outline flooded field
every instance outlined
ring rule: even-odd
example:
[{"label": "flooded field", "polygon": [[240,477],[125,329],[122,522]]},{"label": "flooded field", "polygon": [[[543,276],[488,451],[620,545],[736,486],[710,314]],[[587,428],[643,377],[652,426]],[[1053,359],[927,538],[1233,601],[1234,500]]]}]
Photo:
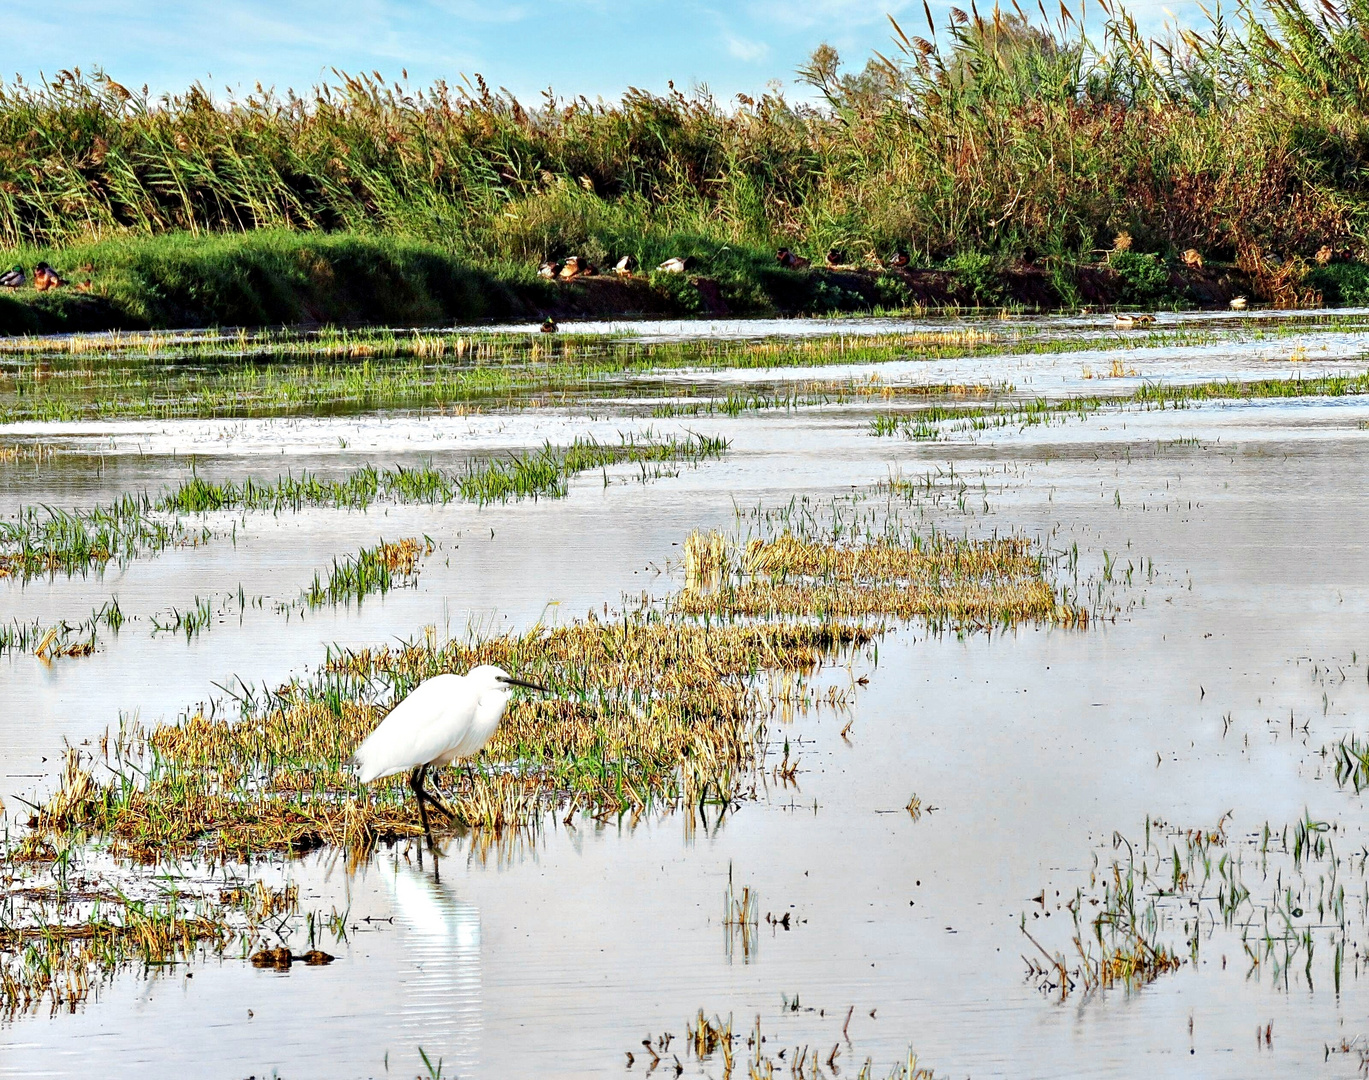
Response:
[{"label": "flooded field", "polygon": [[[597,326],[547,343],[516,328],[304,346],[230,341],[52,339],[0,346],[0,793],[7,816],[0,1073],[17,1076],[775,1076],[1359,1076],[1369,1061],[1369,597],[1368,317],[1338,313],[1163,316],[1151,333],[1119,332],[1101,318]],[[553,702],[518,701],[475,773],[443,776],[465,820],[430,851],[398,784],[363,796],[345,777],[352,742],[422,675],[489,653],[554,684]],[[413,539],[411,565],[381,547]],[[193,382],[200,404],[169,406]]]}]

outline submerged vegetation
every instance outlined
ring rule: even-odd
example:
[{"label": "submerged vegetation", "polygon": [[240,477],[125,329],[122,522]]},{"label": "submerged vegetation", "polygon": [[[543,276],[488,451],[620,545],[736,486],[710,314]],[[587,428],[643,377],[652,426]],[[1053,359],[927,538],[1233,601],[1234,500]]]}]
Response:
[{"label": "submerged vegetation", "polygon": [[1212,381],[1193,384],[1147,383],[1132,391],[1105,396],[1089,395],[1052,400],[1041,398],[1020,402],[957,405],[941,404],[902,413],[881,413],[871,421],[870,432],[878,436],[902,435],[913,440],[934,440],[956,431],[976,432],[1008,427],[1024,427],[1049,423],[1071,416],[1082,418],[1104,408],[1138,407],[1144,409],[1182,408],[1201,402],[1351,396],[1369,393],[1369,372],[1361,374],[1273,379]]},{"label": "submerged vegetation", "polygon": [[[644,811],[658,805],[730,804],[747,784],[774,695],[754,679],[763,670],[800,680],[831,659],[874,640],[884,615],[973,625],[1043,620],[1081,625],[1085,616],[1057,601],[1037,559],[1022,541],[955,541],[834,547],[782,536],[747,548],[749,561],[772,579],[751,589],[773,592],[775,602],[757,606],[761,619],[719,619],[732,610],[693,600],[703,590],[726,597],[727,589],[700,582],[700,567],[686,570],[690,585],[664,608],[649,604],[608,623],[592,617],[572,625],[440,645],[428,638],[402,648],[339,652],[311,679],[242,699],[239,718],[197,714],[178,724],[126,728],[105,746],[104,763],[114,777],[103,787],[84,784],[81,798],[62,796],[34,819],[35,837],[76,827],[113,843],[115,851],[144,860],[193,849],[219,857],[326,844],[366,849],[381,835],[412,835],[420,827],[398,779],[360,798],[346,768],[351,753],[389,708],[425,677],[492,662],[553,689],[546,699],[515,701],[479,768],[460,777],[447,798],[466,825],[493,830],[534,824],[545,812],[571,806],[595,815]],[[912,596],[936,595],[925,603],[888,603],[892,581],[901,581]],[[798,591],[774,578],[826,577],[821,587]],[[694,535],[686,550],[726,549],[721,539]]]},{"label": "submerged vegetation", "polygon": [[674,369],[776,368],[913,359],[941,359],[997,353],[1006,345],[1029,352],[1080,346],[1039,340],[1032,328],[994,329],[953,326],[909,333],[874,335],[826,335],[805,340],[639,342],[630,338],[563,334],[550,341],[530,334],[400,333],[394,331],[245,334],[86,336],[0,340],[0,421],[307,415],[396,408],[420,409],[483,408],[605,390],[609,376],[645,376]]},{"label": "submerged vegetation", "polygon": [[[1048,903],[1073,917],[1074,937],[1067,952],[1049,953],[1029,928],[1048,909],[1044,890],[1029,921],[1024,913],[1021,925],[1037,954],[1026,958],[1029,976],[1043,991],[1065,996],[1077,990],[1087,993],[1117,985],[1138,987],[1187,964],[1198,964],[1206,953],[1231,950],[1244,959],[1249,977],[1267,976],[1279,986],[1300,978],[1310,991],[1323,978],[1340,994],[1346,962],[1358,963],[1356,939],[1369,914],[1357,896],[1365,891],[1368,865],[1362,855],[1339,856],[1335,846],[1340,827],[1308,816],[1289,824],[1233,837],[1227,815],[1212,828],[1180,829],[1147,819],[1143,840],[1114,834],[1110,865],[1096,865],[1087,889],[1079,887],[1072,897]],[[1323,961],[1317,964],[1318,944],[1326,945]]]},{"label": "submerged vegetation", "polygon": [[[807,1016],[803,1037],[791,1041],[789,1033],[763,1028],[759,1014],[749,1031],[734,1031],[733,1017],[707,1016],[701,1008],[694,1019],[687,1024],[683,1050],[685,1062],[697,1065],[705,1077],[714,1075],[709,1066],[721,1066],[721,1075],[729,1080],[734,1076],[769,1080],[788,1071],[791,1076],[822,1076],[824,1067],[832,1076],[841,1076],[844,1069],[855,1069],[859,1057],[848,1033],[854,1006],[846,1014],[846,1023],[838,1029],[839,1014],[833,1014],[822,1026],[830,1029],[820,1037],[811,1030],[815,1022]],[[878,1070],[869,1055],[853,1075],[856,1080],[935,1080],[935,1072],[918,1064],[918,1057],[911,1049],[886,1072]],[[654,1038],[649,1035],[642,1043],[649,1072],[653,1072],[664,1061],[674,1037],[668,1034]],[[794,1014],[801,1009],[797,996],[792,1002],[783,996],[784,1010]],[[685,1072],[677,1053],[675,1076]],[[635,1061],[635,1052],[628,1052],[629,1068]]]},{"label": "submerged vegetation", "polygon": [[73,573],[176,545],[206,543],[214,534],[207,525],[191,528],[182,516],[223,510],[294,511],[313,506],[363,510],[379,499],[407,502],[445,503],[458,499],[482,504],[529,498],[565,498],[570,478],[582,472],[625,463],[640,464],[643,479],[653,478],[673,462],[696,462],[725,453],[725,439],[698,435],[658,439],[649,433],[623,436],[616,446],[581,437],[564,449],[546,445],[537,451],[469,462],[464,472],[449,474],[430,467],[377,469],[368,465],[333,480],[307,473],[281,476],[269,484],[253,481],[214,483],[195,474],[161,496],[127,494],[112,504],[70,511],[48,506],[23,508],[14,521],[0,521],[0,578],[58,572]]},{"label": "submerged vegetation", "polygon": [[[778,379],[781,369],[919,361],[1068,354],[1084,351],[1118,355],[1143,350],[1299,340],[1293,359],[1319,336],[1361,331],[1367,320],[1357,315],[1311,316],[1273,320],[1219,321],[1133,333],[1068,331],[1011,320],[954,322],[897,333],[836,332],[755,340],[714,338],[656,342],[621,336],[509,333],[358,331],[102,335],[0,339],[0,422],[342,415],[393,409],[455,413],[556,403],[601,404],[607,399],[621,408],[623,395],[662,402],[649,408],[658,416],[734,414],[758,409],[923,396],[978,397],[1008,387],[965,386],[921,387],[816,374],[804,384]],[[776,370],[778,385],[701,401],[692,396],[715,372],[737,369]],[[1120,358],[1112,363],[1117,375],[1128,373]]]}]

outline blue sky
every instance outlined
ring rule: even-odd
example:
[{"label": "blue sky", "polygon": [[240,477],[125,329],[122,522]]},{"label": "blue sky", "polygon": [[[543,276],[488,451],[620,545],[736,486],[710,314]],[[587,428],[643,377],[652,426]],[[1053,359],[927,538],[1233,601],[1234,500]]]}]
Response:
[{"label": "blue sky", "polygon": [[[921,0],[399,0],[219,0],[213,3],[174,3],[158,0],[46,0],[39,4],[13,3],[0,7],[0,76],[7,82],[17,74],[30,81],[70,66],[101,67],[131,89],[148,83],[154,93],[178,91],[199,79],[218,97],[229,86],[249,89],[256,84],[301,90],[331,76],[329,69],[379,71],[392,80],[405,68],[416,85],[482,72],[493,87],[505,86],[527,99],[549,85],[559,94],[615,97],[631,85],[662,92],[671,78],[683,89],[705,82],[719,97],[762,92],[772,79],[792,88],[794,69],[823,41],[834,45],[850,65],[862,64],[874,49],[890,49],[889,12],[911,33],[925,31]],[[1142,0],[1135,7],[1144,24],[1160,18],[1158,0]],[[1182,15],[1194,6],[1193,0],[1169,4]],[[947,6],[944,0],[931,6],[939,21]]]}]

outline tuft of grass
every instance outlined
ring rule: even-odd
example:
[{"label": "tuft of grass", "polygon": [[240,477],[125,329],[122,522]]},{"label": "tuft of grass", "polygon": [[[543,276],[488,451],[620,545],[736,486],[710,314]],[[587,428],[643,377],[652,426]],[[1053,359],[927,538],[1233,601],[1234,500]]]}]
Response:
[{"label": "tuft of grass", "polygon": [[426,544],[413,537],[393,543],[382,542],[374,548],[362,548],[356,556],[346,556],[341,562],[334,560],[325,584],[316,573],[311,585],[302,593],[301,602],[310,608],[354,602],[359,606],[365,597],[377,593],[383,594],[396,587],[416,583],[418,559],[432,550],[431,544]]},{"label": "tuft of grass", "polygon": [[42,659],[50,660],[59,657],[81,657],[93,654],[97,644],[100,624],[117,634],[124,621],[124,616],[116,596],[99,607],[88,617],[74,626],[64,621],[54,626],[45,626],[38,618],[26,623],[14,618],[0,626],[0,654],[31,651]]}]

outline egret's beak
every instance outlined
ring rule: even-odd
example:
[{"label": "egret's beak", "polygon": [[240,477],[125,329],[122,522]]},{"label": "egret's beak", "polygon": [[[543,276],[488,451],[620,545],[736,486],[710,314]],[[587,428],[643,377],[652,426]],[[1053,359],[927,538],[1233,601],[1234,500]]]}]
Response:
[{"label": "egret's beak", "polygon": [[526,688],[544,693],[553,693],[550,689],[539,684],[509,676],[498,676],[499,680],[509,685]]}]

